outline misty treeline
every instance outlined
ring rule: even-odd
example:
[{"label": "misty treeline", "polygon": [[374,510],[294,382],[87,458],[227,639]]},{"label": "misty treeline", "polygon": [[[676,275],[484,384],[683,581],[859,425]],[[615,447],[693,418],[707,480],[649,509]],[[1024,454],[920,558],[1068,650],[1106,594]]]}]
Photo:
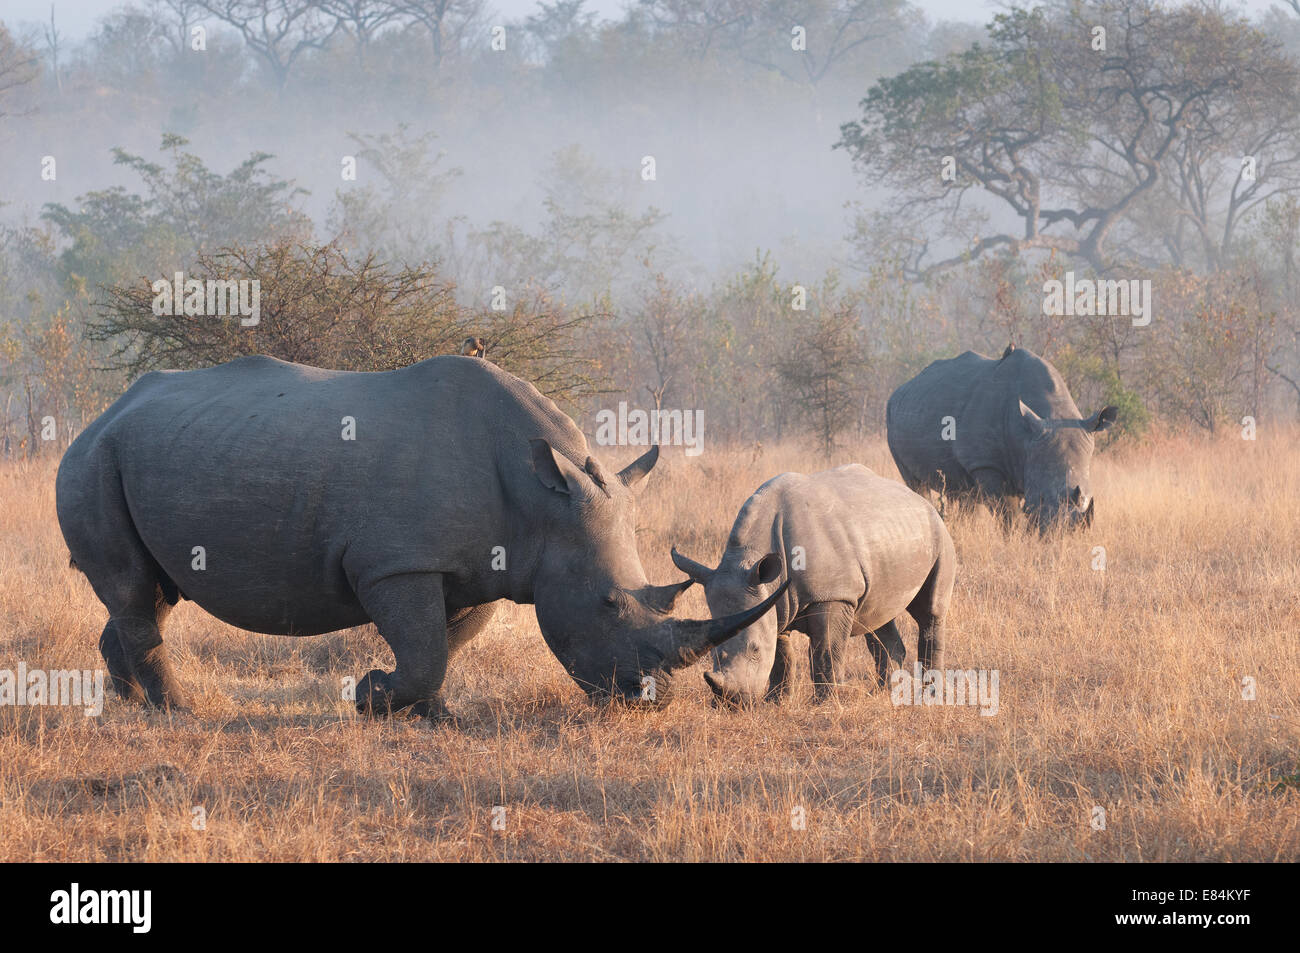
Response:
[{"label": "misty treeline", "polygon": [[[1119,440],[1147,431],[1289,421],[1300,413],[1300,12],[1275,8],[1255,23],[1218,4],[1053,1],[996,15],[985,28],[929,23],[913,6],[892,0],[645,0],[602,22],[576,0],[559,0],[511,23],[477,0],[151,0],[118,8],[82,44],[67,45],[55,19],[37,31],[0,26],[0,140],[9,150],[33,129],[87,122],[98,101],[164,117],[148,151],[114,147],[104,184],[0,225],[0,453],[59,448],[145,369],[200,367],[252,352],[342,369],[387,369],[456,350],[468,335],[486,339],[489,359],[528,379],[584,421],[614,403],[704,410],[709,439],[749,442],[797,439],[830,453],[838,438],[881,431],[888,393],[931,361],[971,348],[996,356],[1008,342],[1036,350],[1060,367],[1084,413],[1108,402],[1121,407]],[[791,238],[766,246],[706,251],[689,212],[668,214],[654,203],[658,155],[609,164],[609,142],[574,141],[534,155],[541,201],[526,214],[478,216],[455,201],[474,170],[455,164],[455,143],[433,124],[545,123],[576,113],[606,116],[614,129],[653,128],[667,109],[696,143],[695,168],[749,166],[773,188],[754,202],[788,209]],[[271,153],[201,150],[188,136],[218,102],[235,102],[272,137],[278,117],[336,124],[386,104],[411,117],[380,130],[339,132],[330,193],[309,192]],[[258,281],[262,303],[255,327],[229,317],[156,310],[154,281],[185,278]],[[1149,324],[1127,315],[1044,314],[1045,283],[1075,278],[1150,283]],[[807,148],[857,175],[836,199],[841,217],[801,218],[800,188],[783,155]],[[759,153],[737,118],[748,114],[789,117],[786,139]],[[695,213],[719,220],[718,244],[744,233],[744,209],[722,204]],[[0,183],[0,200],[26,200],[39,191],[35,154],[28,173]]]}]

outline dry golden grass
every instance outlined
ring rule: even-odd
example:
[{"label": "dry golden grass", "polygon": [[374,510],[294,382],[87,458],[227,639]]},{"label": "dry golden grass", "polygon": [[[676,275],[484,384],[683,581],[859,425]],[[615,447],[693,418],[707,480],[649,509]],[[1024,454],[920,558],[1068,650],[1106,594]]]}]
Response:
[{"label": "dry golden grass", "polygon": [[[1094,464],[1099,519],[1090,533],[1042,542],[1019,533],[1004,537],[986,513],[964,514],[951,525],[961,565],[949,625],[947,666],[1000,670],[1000,713],[983,718],[975,708],[892,707],[887,693],[866,691],[866,646],[854,640],[847,688],[832,703],[814,704],[805,680],[791,704],[738,713],[712,709],[703,679],[687,674],[674,705],[655,713],[593,707],[569,680],[540,639],[531,608],[506,605],[490,629],[454,660],[445,693],[462,726],[433,728],[409,719],[365,723],[338,696],[341,677],[392,664],[386,647],[370,628],[309,639],[249,635],[223,625],[187,602],[175,609],[165,632],[168,649],[196,703],[192,712],[163,716],[109,697],[100,719],[56,707],[0,710],[0,860],[1294,860],[1300,852],[1300,706],[1300,531],[1300,448],[1291,434],[1252,442],[1173,440],[1103,455]],[[0,467],[0,667],[101,668],[96,645],[105,614],[83,577],[70,570],[54,515],[52,461]],[[821,469],[812,455],[782,449],[711,451],[691,460],[669,450],[642,498],[640,546],[652,582],[681,578],[667,559],[671,542],[704,561],[717,558],[738,505],[765,479],[785,469]],[[839,454],[895,477],[882,441]],[[698,586],[683,603],[686,614],[705,612]],[[1255,678],[1257,700],[1242,700],[1241,677]],[[1106,830],[1089,826],[1094,805],[1106,809]],[[1108,569],[1090,569],[1097,545],[1106,547]],[[495,805],[506,806],[504,832],[490,826]],[[206,810],[206,830],[191,829],[193,806]],[[795,806],[806,810],[806,830],[791,829]]]}]

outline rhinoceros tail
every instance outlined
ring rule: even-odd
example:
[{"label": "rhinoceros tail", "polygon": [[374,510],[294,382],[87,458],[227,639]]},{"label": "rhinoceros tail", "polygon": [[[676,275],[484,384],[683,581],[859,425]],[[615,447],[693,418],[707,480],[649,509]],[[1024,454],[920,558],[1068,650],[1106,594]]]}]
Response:
[{"label": "rhinoceros tail", "polygon": [[70,554],[68,564],[70,568],[79,571],[81,571],[74,558]]}]

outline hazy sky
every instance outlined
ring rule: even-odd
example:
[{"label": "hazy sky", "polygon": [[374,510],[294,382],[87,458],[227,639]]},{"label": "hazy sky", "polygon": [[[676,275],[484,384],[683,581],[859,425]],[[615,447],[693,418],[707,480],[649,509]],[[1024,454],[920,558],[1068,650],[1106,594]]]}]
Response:
[{"label": "hazy sky", "polygon": [[[70,37],[81,38],[89,32],[97,18],[122,4],[122,0],[54,0],[56,24]],[[985,0],[920,0],[916,4],[934,19],[960,19],[983,22],[1002,4]],[[8,23],[48,20],[52,0],[0,0],[0,18]],[[491,0],[491,5],[512,20],[536,8],[536,0]],[[588,0],[587,8],[609,17],[616,17],[630,0]],[[1261,12],[1276,4],[1276,0],[1239,0],[1239,4],[1252,14]]]}]

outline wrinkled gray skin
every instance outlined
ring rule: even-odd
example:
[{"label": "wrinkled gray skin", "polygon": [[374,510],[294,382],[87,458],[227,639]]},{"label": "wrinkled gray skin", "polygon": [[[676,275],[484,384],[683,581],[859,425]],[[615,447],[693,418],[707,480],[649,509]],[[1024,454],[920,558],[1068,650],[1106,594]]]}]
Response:
[{"label": "wrinkled gray skin", "polygon": [[[57,515],[72,557],[110,613],[99,644],[116,690],[162,708],[185,703],[164,652],[160,629],[171,605],[187,597],[228,624],[262,633],[312,635],[373,622],[396,656],[395,672],[370,671],[357,685],[357,707],[368,714],[408,709],[432,718],[446,715],[440,692],[449,656],[486,626],[498,599],[534,604],[545,641],[579,685],[594,696],[663,703],[669,698],[672,674],[757,617],[690,622],[666,615],[684,584],[649,586],[634,543],[635,513],[631,489],[657,460],[657,447],[618,474],[605,475],[573,422],[529,384],[482,360],[449,355],[385,373],[336,372],[252,356],[200,371],[147,373],[72,443],[57,477]],[[493,569],[494,546],[505,548],[506,569]],[[355,440],[342,439],[344,417],[355,419]],[[202,546],[207,568],[195,569],[194,548]]]},{"label": "wrinkled gray skin", "polygon": [[[1043,531],[1055,525],[1092,525],[1094,501],[1090,485],[1090,464],[1094,448],[1094,433],[1111,427],[1118,410],[1109,405],[1086,419],[1081,416],[1061,376],[1051,364],[1027,350],[1011,347],[997,360],[968,351],[955,358],[937,361],[895,391],[887,404],[887,431],[890,450],[906,485],[917,492],[934,491],[949,499],[977,499],[989,506],[1009,527],[1017,497],[1022,499],[1031,523]],[[955,440],[943,440],[945,417],[955,418]]]},{"label": "wrinkled gray skin", "polygon": [[[901,665],[906,654],[895,620],[905,611],[919,624],[918,659],[927,669],[941,666],[944,624],[955,576],[955,552],[947,530],[933,506],[897,482],[880,477],[864,466],[853,464],[810,475],[786,473],[767,481],[743,506],[733,526],[723,557],[713,570],[672,550],[675,565],[704,586],[710,610],[716,616],[734,614],[760,604],[788,576],[789,586],[775,608],[713,651],[713,673],[704,675],[719,701],[746,706],[764,697],[777,702],[788,692],[792,663],[789,631],[798,630],[809,636],[811,671],[817,698],[824,698],[839,683],[848,637],[864,633],[875,661],[878,684],[884,685],[892,663]],[[801,547],[804,569],[785,568],[798,564],[795,547]]]}]

